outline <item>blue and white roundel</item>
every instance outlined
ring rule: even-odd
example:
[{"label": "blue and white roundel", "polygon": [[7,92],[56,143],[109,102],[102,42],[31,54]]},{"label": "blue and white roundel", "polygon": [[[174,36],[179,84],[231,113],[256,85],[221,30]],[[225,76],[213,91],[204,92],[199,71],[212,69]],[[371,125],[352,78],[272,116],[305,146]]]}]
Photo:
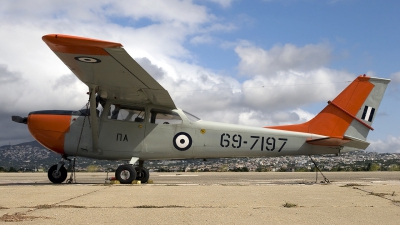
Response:
[{"label": "blue and white roundel", "polygon": [[192,140],[191,136],[187,133],[183,132],[180,132],[176,134],[173,139],[173,144],[176,149],[180,151],[184,151],[189,149],[190,148],[192,144]]},{"label": "blue and white roundel", "polygon": [[79,56],[81,57],[75,57],[74,59],[81,62],[90,63],[100,63],[101,61],[101,60],[96,58],[84,56]]}]

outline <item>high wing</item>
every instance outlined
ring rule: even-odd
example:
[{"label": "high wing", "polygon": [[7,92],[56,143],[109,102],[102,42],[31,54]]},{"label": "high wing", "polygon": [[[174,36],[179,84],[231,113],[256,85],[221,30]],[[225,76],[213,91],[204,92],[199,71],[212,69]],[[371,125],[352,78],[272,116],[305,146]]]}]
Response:
[{"label": "high wing", "polygon": [[168,92],[152,77],[123,49],[121,44],[117,43],[87,38],[58,34],[44,35],[42,39],[79,79],[103,98],[108,99],[115,99],[132,103],[144,104],[149,103],[175,109],[176,107]]}]

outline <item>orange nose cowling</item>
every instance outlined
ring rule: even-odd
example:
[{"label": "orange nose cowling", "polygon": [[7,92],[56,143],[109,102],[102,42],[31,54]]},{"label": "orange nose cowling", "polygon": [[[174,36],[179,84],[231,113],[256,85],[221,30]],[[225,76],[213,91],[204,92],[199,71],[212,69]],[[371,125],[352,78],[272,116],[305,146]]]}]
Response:
[{"label": "orange nose cowling", "polygon": [[31,134],[36,140],[49,149],[56,152],[60,154],[64,154],[64,145],[65,133],[69,132],[70,123],[71,119],[71,115],[62,115],[40,114],[33,114],[28,116],[28,128]]}]

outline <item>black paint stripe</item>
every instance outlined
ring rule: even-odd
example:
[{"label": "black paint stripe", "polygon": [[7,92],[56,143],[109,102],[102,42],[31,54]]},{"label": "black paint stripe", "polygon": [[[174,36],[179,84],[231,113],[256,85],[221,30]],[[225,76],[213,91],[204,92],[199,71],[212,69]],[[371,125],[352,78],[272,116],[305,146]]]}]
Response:
[{"label": "black paint stripe", "polygon": [[364,109],[361,119],[365,120],[366,114],[368,110],[368,106],[365,106]]},{"label": "black paint stripe", "polygon": [[374,116],[375,108],[372,108],[371,111],[370,115],[368,119],[369,122],[372,122],[373,116]]}]

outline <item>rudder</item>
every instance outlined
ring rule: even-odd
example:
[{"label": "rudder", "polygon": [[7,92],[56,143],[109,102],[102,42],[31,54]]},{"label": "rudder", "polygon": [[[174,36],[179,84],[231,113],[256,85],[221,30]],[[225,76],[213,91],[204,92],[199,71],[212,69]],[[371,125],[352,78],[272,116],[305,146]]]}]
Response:
[{"label": "rudder", "polygon": [[379,107],[387,86],[390,81],[391,80],[379,78],[369,78],[369,82],[373,84],[374,86],[367,98],[362,105],[356,115],[356,117],[361,121],[353,120],[350,125],[346,131],[344,135],[346,137],[350,137],[359,139],[365,141],[369,132],[369,130],[373,130],[372,125],[373,121],[375,118]]}]

